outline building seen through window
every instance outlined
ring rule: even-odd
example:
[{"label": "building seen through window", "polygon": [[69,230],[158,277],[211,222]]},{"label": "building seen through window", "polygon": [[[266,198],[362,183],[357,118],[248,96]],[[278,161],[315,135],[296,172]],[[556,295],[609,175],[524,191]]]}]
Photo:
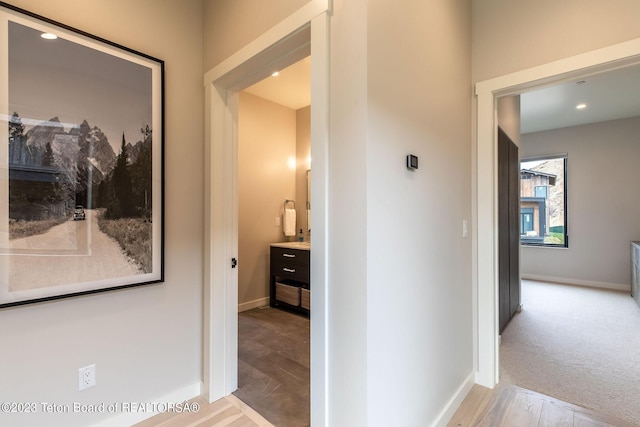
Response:
[{"label": "building seen through window", "polygon": [[568,241],[566,221],[566,168],[567,160],[566,156],[549,158],[538,158],[534,160],[523,160],[520,164],[520,227],[521,243],[527,245],[553,246],[568,247]]}]

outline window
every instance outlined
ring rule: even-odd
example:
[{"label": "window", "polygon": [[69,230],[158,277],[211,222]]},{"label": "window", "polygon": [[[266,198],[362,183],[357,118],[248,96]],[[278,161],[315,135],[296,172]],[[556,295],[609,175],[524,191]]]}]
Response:
[{"label": "window", "polygon": [[567,196],[566,185],[567,155],[554,156],[523,159],[520,163],[520,216],[521,244],[556,247],[568,247],[567,220]]},{"label": "window", "polygon": [[547,198],[548,191],[548,187],[545,185],[543,186],[535,186],[535,197],[538,197]]}]

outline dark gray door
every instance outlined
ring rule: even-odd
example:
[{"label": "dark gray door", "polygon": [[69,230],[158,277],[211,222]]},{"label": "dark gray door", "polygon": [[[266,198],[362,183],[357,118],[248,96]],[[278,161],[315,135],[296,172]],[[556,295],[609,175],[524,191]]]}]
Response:
[{"label": "dark gray door", "polygon": [[499,128],[498,137],[498,219],[499,305],[499,328],[501,333],[519,308],[520,301],[519,257],[520,231],[519,193],[520,195],[518,146]]}]

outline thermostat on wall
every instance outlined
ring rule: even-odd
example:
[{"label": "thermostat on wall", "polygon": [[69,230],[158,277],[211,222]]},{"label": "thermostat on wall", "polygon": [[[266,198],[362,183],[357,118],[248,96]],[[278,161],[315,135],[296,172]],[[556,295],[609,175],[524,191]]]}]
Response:
[{"label": "thermostat on wall", "polygon": [[418,169],[418,157],[414,155],[407,155],[406,162],[407,160],[407,168],[411,170],[415,170]]}]

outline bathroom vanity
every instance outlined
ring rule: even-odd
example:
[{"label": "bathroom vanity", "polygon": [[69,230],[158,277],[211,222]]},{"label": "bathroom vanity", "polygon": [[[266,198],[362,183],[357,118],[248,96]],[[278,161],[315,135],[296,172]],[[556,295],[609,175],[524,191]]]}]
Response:
[{"label": "bathroom vanity", "polygon": [[309,314],[310,306],[310,242],[283,242],[281,243],[271,243],[270,248],[270,306],[283,308]]}]

